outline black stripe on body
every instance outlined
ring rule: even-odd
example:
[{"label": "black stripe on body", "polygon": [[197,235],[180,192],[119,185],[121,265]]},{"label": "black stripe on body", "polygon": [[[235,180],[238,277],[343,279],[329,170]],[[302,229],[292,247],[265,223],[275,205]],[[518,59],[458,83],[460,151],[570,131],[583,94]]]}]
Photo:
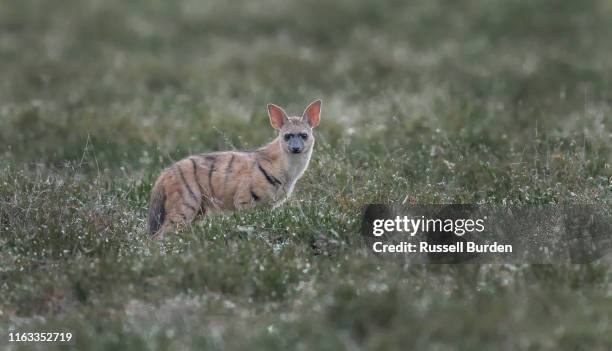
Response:
[{"label": "black stripe on body", "polygon": [[197,202],[198,200],[197,196],[195,194],[191,188],[188,184],[185,177],[183,172],[181,168],[177,164],[176,168],[178,169],[179,173],[180,176],[183,183],[187,189],[191,197]]},{"label": "black stripe on body", "polygon": [[227,183],[228,177],[230,173],[231,175],[233,168],[232,170],[233,163],[235,156],[236,155],[232,154],[231,158],[225,170],[224,180],[224,184]]},{"label": "black stripe on body", "polygon": [[263,174],[268,182],[272,185],[276,187],[278,185],[282,185],[282,183],[275,177],[271,175],[257,162],[257,165],[259,169]]},{"label": "black stripe on body", "polygon": [[210,161],[208,177],[209,188],[211,193],[212,198],[213,197],[215,197],[215,192],[212,183],[212,175],[215,170],[216,157],[212,156],[206,156],[206,159]]},{"label": "black stripe on body", "polygon": [[196,161],[192,158],[190,158],[191,163],[192,161],[193,169],[193,173],[194,179],[197,185],[200,192],[200,194],[204,194],[203,189],[201,186],[200,182],[199,184],[199,179],[197,169]]}]

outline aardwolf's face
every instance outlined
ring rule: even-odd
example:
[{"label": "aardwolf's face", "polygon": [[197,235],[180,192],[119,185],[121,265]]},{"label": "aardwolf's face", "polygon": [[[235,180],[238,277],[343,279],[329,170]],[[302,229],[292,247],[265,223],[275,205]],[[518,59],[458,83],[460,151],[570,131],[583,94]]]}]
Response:
[{"label": "aardwolf's face", "polygon": [[314,143],[313,128],[319,124],[321,107],[321,100],[316,100],[308,106],[301,117],[288,117],[282,108],[272,104],[268,104],[268,112],[272,126],[279,131],[283,151],[289,154],[298,154],[309,151]]}]

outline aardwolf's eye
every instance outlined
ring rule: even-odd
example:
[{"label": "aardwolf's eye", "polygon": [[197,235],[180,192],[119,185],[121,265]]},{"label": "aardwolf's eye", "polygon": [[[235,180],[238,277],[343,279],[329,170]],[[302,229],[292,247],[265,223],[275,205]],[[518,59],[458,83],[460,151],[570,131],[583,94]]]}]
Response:
[{"label": "aardwolf's eye", "polygon": [[306,140],[308,138],[308,134],[304,133],[300,133],[299,136],[304,140]]},{"label": "aardwolf's eye", "polygon": [[284,139],[285,141],[289,141],[292,135],[290,134],[284,134]]}]

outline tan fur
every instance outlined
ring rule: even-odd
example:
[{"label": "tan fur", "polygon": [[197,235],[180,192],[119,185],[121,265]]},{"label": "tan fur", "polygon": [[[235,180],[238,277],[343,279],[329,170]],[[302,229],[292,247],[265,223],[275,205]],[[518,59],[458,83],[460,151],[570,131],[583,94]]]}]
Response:
[{"label": "tan fur", "polygon": [[[279,205],[291,195],[295,184],[307,167],[313,150],[314,140],[312,129],[318,125],[321,102],[318,100],[309,105],[302,117],[287,117],[282,109],[274,105],[268,105],[268,111],[272,125],[279,130],[279,136],[268,144],[254,151],[248,152],[229,151],[189,156],[163,171],[157,180],[152,190],[149,216],[150,230],[154,239],[161,240],[168,231],[188,225],[197,217],[213,210],[228,212],[246,210],[260,204]],[[292,153],[284,137],[289,134],[302,136],[304,149],[299,153]],[[307,139],[303,141],[303,133],[307,133]]]}]

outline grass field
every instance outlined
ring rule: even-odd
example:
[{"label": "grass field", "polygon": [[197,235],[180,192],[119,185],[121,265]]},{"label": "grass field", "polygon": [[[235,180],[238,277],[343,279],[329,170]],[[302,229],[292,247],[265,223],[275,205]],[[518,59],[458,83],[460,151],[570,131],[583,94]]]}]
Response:
[{"label": "grass field", "polygon": [[[310,0],[292,3],[279,0],[246,1],[28,0],[2,2],[0,13],[0,333],[0,349],[66,349],[56,345],[9,345],[7,331],[72,330],[78,350],[182,350],[186,349],[303,350],[612,350],[612,263],[598,262],[586,265],[406,265],[370,258],[363,249],[359,232],[363,204],[396,203],[408,198],[415,203],[550,204],[589,204],[612,207],[612,3],[608,1],[440,1]],[[298,115],[317,96],[325,101],[312,162],[289,202],[275,212],[264,209],[227,216],[214,215],[162,243],[148,241],[145,225],[148,197],[154,179],[164,167],[190,153],[253,148],[275,137],[264,108],[271,101]]]}]

